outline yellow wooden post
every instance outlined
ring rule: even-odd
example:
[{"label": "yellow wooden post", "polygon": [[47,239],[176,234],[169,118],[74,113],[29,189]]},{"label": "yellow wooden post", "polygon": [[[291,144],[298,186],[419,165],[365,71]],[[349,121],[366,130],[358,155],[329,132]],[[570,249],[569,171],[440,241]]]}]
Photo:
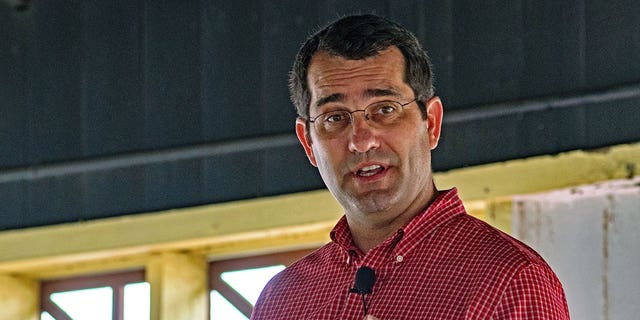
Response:
[{"label": "yellow wooden post", "polygon": [[6,275],[0,275],[0,320],[13,320],[17,319],[26,320],[35,320],[39,319],[39,286],[37,281],[30,279],[16,276]]},{"label": "yellow wooden post", "polygon": [[206,261],[204,257],[187,253],[178,253],[166,252],[152,257],[147,267],[146,276],[151,288],[151,320],[206,320],[208,313],[208,270]]}]

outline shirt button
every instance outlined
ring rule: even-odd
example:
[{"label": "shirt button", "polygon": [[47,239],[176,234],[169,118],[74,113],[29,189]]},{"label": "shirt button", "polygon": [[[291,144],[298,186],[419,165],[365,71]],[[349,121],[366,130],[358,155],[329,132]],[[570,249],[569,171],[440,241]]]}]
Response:
[{"label": "shirt button", "polygon": [[398,263],[403,262],[403,258],[404,259],[402,255],[398,255],[396,258],[396,260]]}]

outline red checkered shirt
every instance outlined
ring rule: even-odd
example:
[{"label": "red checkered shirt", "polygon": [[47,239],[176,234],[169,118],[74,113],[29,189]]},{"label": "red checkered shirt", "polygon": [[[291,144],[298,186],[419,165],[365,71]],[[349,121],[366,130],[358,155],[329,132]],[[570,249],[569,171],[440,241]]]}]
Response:
[{"label": "red checkered shirt", "polygon": [[361,296],[348,290],[353,287],[356,270],[362,266],[370,266],[375,272],[376,280],[371,294],[365,295],[369,313],[382,320],[423,319],[570,319],[562,286],[553,271],[535,251],[517,240],[466,213],[455,188],[441,193],[430,206],[387,240],[364,254],[354,245],[345,217],[340,220],[331,233],[332,241],[289,267],[274,277],[265,288],[255,306],[252,316],[252,320],[301,319],[330,319],[359,320],[364,317]]}]

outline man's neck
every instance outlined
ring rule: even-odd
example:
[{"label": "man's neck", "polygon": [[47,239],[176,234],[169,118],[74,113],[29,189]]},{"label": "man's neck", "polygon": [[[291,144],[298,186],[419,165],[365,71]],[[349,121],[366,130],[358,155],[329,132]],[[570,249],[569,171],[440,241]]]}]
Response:
[{"label": "man's neck", "polygon": [[426,200],[418,201],[406,210],[398,214],[381,213],[354,215],[347,214],[347,219],[354,243],[365,255],[369,250],[382,243],[393,235],[401,228],[407,224],[420,213],[424,212],[437,196],[439,193],[435,187],[430,192],[426,193],[428,196]]}]

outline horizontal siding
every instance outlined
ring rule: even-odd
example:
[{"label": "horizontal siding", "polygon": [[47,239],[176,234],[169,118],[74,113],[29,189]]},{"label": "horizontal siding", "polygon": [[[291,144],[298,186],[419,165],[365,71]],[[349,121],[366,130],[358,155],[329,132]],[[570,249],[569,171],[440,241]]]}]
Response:
[{"label": "horizontal siding", "polygon": [[[373,12],[391,17],[413,30],[428,50],[435,66],[437,92],[445,102],[445,123],[442,142],[434,155],[434,168],[444,170],[542,154],[553,154],[573,149],[592,148],[640,140],[639,120],[640,52],[640,2],[632,0],[511,1],[506,5],[492,1],[447,0],[427,1],[204,1],[60,1],[33,2],[27,10],[17,11],[4,1],[0,5],[0,200],[2,204],[0,230],[89,219],[323,188],[322,182],[293,137],[294,109],[288,98],[287,74],[298,47],[314,29],[344,14]],[[203,150],[218,145],[231,146],[231,151],[204,153],[198,156],[94,168],[90,164],[167,154],[180,150]],[[267,148],[250,142],[261,136]],[[272,143],[288,135],[288,144]]]}]

